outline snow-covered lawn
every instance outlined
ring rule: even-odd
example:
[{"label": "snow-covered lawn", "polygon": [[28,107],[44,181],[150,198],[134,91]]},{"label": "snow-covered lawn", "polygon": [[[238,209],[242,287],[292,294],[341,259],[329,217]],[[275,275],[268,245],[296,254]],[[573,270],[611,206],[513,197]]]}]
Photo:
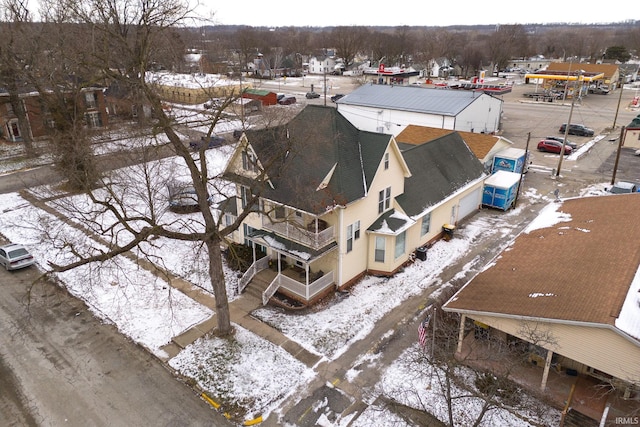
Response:
[{"label": "snow-covered lawn", "polygon": [[[135,262],[125,257],[118,257],[112,260],[85,266],[55,275],[73,295],[85,301],[90,310],[103,321],[116,325],[121,332],[147,348],[155,354],[160,354],[162,346],[168,343],[173,337],[211,316],[212,312],[173,288],[164,280],[139,267]],[[103,249],[98,242],[88,239],[85,234],[59,220],[55,217],[27,203],[18,194],[3,194],[2,211],[0,215],[0,233],[9,240],[25,244],[34,255],[41,269],[46,269],[48,262],[63,264],[74,259],[62,242],[72,242],[80,248],[95,250]],[[56,238],[57,244],[51,244],[51,237]]]}]

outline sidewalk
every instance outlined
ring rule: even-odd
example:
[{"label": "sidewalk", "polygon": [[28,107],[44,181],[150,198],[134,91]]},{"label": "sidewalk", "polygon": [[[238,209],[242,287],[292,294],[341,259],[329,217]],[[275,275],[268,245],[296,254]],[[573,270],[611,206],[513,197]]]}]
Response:
[{"label": "sidewalk", "polygon": [[[270,326],[253,318],[250,313],[262,305],[262,300],[246,292],[235,300],[229,303],[231,321],[244,328],[281,347],[307,366],[312,367],[320,360],[319,356],[308,351],[301,346]],[[172,287],[215,312],[216,308],[215,299],[212,294],[195,287],[189,282],[167,271],[144,259],[140,259],[131,252],[126,252],[125,256],[134,261],[141,267],[154,274],[165,278]],[[205,335],[209,334],[217,327],[216,314],[194,326],[175,337],[166,345],[162,348],[168,355],[163,361],[165,362],[174,357],[183,349]],[[87,228],[69,219],[28,190],[24,190],[19,193],[23,198],[33,205],[56,217],[61,221],[79,230],[95,241],[108,246],[106,242]]]}]

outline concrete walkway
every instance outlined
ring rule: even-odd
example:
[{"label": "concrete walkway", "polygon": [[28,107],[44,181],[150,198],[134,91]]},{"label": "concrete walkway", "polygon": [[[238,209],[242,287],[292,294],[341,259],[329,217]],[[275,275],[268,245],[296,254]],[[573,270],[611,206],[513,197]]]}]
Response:
[{"label": "concrete walkway", "polygon": [[[322,357],[310,352],[275,329],[251,316],[252,311],[262,306],[261,298],[255,293],[246,292],[229,304],[231,322],[244,328],[281,347],[308,367],[314,367]],[[189,282],[159,267],[147,260],[138,258],[134,253],[128,252],[123,255],[135,262],[141,267],[157,276],[167,280],[170,286],[215,312],[216,307],[214,295],[196,287]],[[217,326],[216,316],[214,313],[211,317],[183,332],[162,348],[168,356],[162,360],[167,361],[174,357],[184,348],[215,330]],[[42,199],[32,192],[24,190],[19,194],[31,204],[54,216],[61,221],[79,230],[92,239],[108,247],[109,243],[94,233],[88,228],[74,221],[69,220],[67,216],[52,207],[47,201],[67,196],[66,194],[46,199]]]}]

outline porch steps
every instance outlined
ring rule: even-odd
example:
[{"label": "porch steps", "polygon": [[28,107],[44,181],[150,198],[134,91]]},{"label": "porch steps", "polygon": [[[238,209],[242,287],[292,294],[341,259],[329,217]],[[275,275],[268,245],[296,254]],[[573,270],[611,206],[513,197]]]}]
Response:
[{"label": "porch steps", "polygon": [[599,422],[573,409],[571,409],[567,414],[564,421],[564,427],[599,427]]},{"label": "porch steps", "polygon": [[244,290],[243,295],[248,296],[254,297],[261,301],[263,292],[266,290],[275,276],[274,273],[272,278],[270,274],[264,272],[260,272],[255,276],[253,278],[249,284]]}]

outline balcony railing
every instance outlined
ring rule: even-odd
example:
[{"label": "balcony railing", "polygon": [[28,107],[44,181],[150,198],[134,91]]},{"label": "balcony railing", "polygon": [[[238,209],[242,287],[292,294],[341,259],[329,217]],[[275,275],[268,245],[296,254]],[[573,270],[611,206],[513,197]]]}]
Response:
[{"label": "balcony railing", "polygon": [[273,222],[267,217],[263,217],[262,222],[263,229],[274,232],[281,236],[317,250],[322,248],[335,240],[334,231],[334,227],[330,226],[316,227],[314,222],[310,223],[307,227],[301,224],[287,221],[279,222]]}]

